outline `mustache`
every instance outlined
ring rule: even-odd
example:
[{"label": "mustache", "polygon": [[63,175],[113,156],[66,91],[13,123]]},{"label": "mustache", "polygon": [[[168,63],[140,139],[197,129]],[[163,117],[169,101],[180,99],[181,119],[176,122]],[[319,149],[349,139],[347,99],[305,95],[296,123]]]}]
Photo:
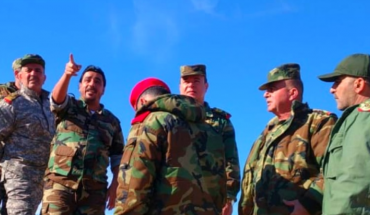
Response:
[{"label": "mustache", "polygon": [[95,87],[88,87],[87,86],[86,91],[91,91],[91,90],[96,92],[97,91]]}]

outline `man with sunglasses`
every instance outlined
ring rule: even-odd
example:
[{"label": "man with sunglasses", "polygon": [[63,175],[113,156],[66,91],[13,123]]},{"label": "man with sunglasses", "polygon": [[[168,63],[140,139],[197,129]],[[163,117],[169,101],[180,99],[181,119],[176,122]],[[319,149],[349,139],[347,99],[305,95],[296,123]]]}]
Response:
[{"label": "man with sunglasses", "polygon": [[[104,107],[100,100],[104,93],[106,84],[106,80],[105,75],[102,69],[91,65],[85,68],[79,80],[79,91],[81,95],[79,99],[66,95],[71,77],[76,76],[81,66],[75,63],[72,55],[70,55],[70,59],[66,66],[64,73],[52,91],[51,102],[51,109],[56,117],[56,134],[51,144],[51,151],[49,163],[46,172],[42,210],[42,214],[104,214],[106,202],[108,199],[108,209],[112,209],[114,206],[116,195],[118,167],[122,156],[124,143],[120,123],[117,117]],[[108,188],[106,170],[109,164],[114,177],[113,178],[110,187]]]},{"label": "man with sunglasses", "polygon": [[304,85],[300,73],[300,65],[295,63],[287,63],[270,70],[267,77],[268,81],[258,88],[265,91],[264,96],[267,106],[267,110],[275,115],[268,123],[261,134],[254,143],[245,164],[242,185],[242,192],[238,209],[240,215],[257,215],[261,214],[268,215],[312,215],[321,214],[323,181],[320,172],[320,168],[328,141],[330,132],[337,118],[336,115],[324,110],[312,109],[303,100]]}]

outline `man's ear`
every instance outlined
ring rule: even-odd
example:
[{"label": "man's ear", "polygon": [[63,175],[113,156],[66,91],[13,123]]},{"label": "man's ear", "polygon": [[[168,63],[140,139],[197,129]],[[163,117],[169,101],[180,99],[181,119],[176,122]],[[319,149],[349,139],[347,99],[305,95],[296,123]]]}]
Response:
[{"label": "man's ear", "polygon": [[291,88],[289,91],[290,97],[289,95],[289,99],[292,100],[290,101],[297,100],[299,93],[298,94],[298,89],[296,88]]},{"label": "man's ear", "polygon": [[354,84],[354,88],[356,93],[360,93],[364,91],[366,87],[366,83],[367,84],[365,79],[363,78],[358,78],[353,82]]}]

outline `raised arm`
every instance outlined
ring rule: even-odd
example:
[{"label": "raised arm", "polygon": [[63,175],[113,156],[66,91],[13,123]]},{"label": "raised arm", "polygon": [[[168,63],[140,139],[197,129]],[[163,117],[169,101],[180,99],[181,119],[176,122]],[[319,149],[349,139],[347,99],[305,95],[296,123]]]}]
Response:
[{"label": "raised arm", "polygon": [[52,97],[53,101],[57,104],[60,104],[64,102],[66,98],[67,93],[70,80],[72,76],[77,76],[77,72],[80,70],[81,66],[75,63],[72,53],[69,57],[69,61],[66,65],[64,73],[55,86],[52,92]]}]

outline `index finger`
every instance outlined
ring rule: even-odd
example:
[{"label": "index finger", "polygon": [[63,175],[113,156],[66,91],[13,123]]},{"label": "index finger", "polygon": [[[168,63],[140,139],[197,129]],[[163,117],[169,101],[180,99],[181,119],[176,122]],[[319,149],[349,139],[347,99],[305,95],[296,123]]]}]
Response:
[{"label": "index finger", "polygon": [[70,53],[69,58],[69,62],[72,62],[70,63],[75,64],[74,58],[72,53],[71,55]]}]

